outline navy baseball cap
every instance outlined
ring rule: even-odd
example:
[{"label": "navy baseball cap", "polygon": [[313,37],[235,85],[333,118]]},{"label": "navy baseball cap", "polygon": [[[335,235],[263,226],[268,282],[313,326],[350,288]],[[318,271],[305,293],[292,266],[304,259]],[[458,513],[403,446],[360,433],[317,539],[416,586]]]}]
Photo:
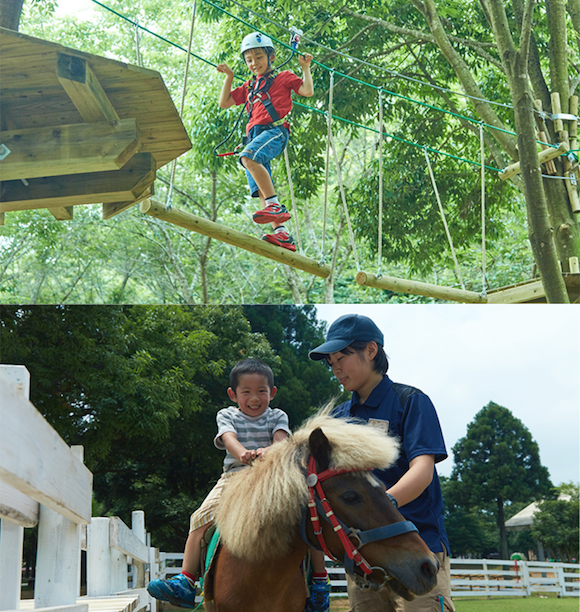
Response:
[{"label": "navy baseball cap", "polygon": [[375,342],[380,346],[384,346],[384,338],[382,332],[370,318],[362,315],[352,314],[340,316],[330,327],[327,334],[326,342],[309,352],[310,359],[315,360],[323,360],[331,353],[338,352],[345,348],[352,343],[356,341]]}]

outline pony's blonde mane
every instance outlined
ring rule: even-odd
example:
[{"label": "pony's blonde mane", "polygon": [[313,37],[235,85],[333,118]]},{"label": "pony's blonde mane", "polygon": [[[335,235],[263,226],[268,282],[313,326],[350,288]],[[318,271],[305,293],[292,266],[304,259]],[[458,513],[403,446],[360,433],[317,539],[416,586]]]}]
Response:
[{"label": "pony's blonde mane", "polygon": [[288,550],[295,535],[308,495],[304,472],[309,454],[308,439],[313,430],[320,427],[331,444],[331,467],[349,469],[389,468],[398,458],[398,441],[378,428],[370,427],[365,423],[354,423],[328,416],[327,409],[307,421],[287,440],[274,444],[263,458],[254,462],[252,466],[243,470],[229,481],[222,494],[216,518],[216,522],[223,541],[234,555],[254,562],[285,554]]}]

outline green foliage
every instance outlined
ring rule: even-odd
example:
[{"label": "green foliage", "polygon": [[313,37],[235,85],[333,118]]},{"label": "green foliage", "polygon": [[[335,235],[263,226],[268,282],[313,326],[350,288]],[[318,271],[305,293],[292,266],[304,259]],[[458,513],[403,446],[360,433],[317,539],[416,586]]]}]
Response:
[{"label": "green foliage", "polygon": [[216,411],[231,404],[226,392],[231,368],[240,358],[259,357],[272,367],[279,392],[272,404],[287,411],[295,428],[321,404],[338,393],[338,385],[327,368],[308,360],[307,351],[325,335],[312,307],[266,307],[106,306],[1,306],[0,311],[0,361],[25,365],[31,373],[31,400],[68,444],[82,444],[85,448],[85,462],[94,475],[95,512],[119,515],[127,522],[133,509],[144,509],[155,544],[167,550],[181,550],[187,534],[188,517],[206,495],[221,472],[223,453],[214,447]]},{"label": "green foliage", "polygon": [[539,510],[533,515],[532,536],[539,541],[559,560],[564,560],[570,562],[577,562],[579,555],[579,520],[580,510],[578,485],[573,483],[559,486],[557,491],[563,496],[570,496],[570,500],[562,499],[549,499],[543,500],[538,503]]},{"label": "green foliage", "polygon": [[452,475],[452,479],[462,483],[461,492],[465,500],[472,505],[502,500],[529,502],[535,497],[547,493],[551,486],[548,470],[540,462],[538,445],[532,438],[530,432],[520,420],[514,417],[508,409],[491,402],[477,413],[473,420],[468,426],[467,435],[456,443],[453,448],[455,464]]},{"label": "green foliage", "polygon": [[[299,227],[306,256],[320,259],[327,136],[326,115],[330,67],[350,77],[335,77],[333,115],[377,129],[378,87],[384,88],[385,131],[407,141],[479,162],[479,133],[469,131],[463,121],[431,107],[444,107],[464,116],[477,117],[470,101],[428,86],[429,81],[457,91],[456,76],[436,46],[420,39],[429,30],[420,14],[410,3],[357,0],[340,7],[328,0],[306,3],[249,0],[245,6],[285,27],[296,25],[306,33],[299,50],[311,52],[320,65],[313,65],[314,98],[295,100],[319,112],[294,104],[289,154],[296,205],[290,226],[295,238]],[[156,222],[131,209],[105,222],[96,207],[76,207],[74,223],[57,222],[45,211],[10,212],[0,233],[0,301],[14,303],[280,303],[325,301],[327,288],[322,280],[300,273],[287,274],[282,266],[197,235]],[[254,206],[246,196],[245,176],[235,158],[216,158],[211,150],[231,131],[239,109],[219,110],[217,101],[224,77],[211,66],[226,60],[237,74],[236,85],[249,75],[239,56],[239,42],[250,28],[260,29],[286,43],[288,32],[226,0],[215,4],[250,24],[246,25],[204,2],[199,2],[190,68],[183,120],[194,148],[178,160],[173,205],[259,237],[263,230],[250,221]],[[384,144],[383,260],[388,263],[387,274],[457,286],[452,259],[421,149],[392,138]],[[378,257],[378,166],[375,133],[335,120],[333,125],[361,268],[373,271]],[[111,0],[106,5],[161,37],[140,31],[139,44],[144,67],[160,71],[176,106],[180,106],[192,3],[182,0],[168,4],[153,0]],[[480,177],[477,167],[446,156],[431,154],[431,161],[467,289],[481,289]],[[524,206],[512,187],[486,172],[488,286],[497,287],[529,279],[532,267]],[[57,18],[51,10],[39,12],[36,2],[25,4],[21,31],[85,51],[133,63],[137,60],[135,29],[131,23],[95,4],[90,23],[81,17]],[[453,1],[438,5],[446,30],[453,36],[476,80],[488,98],[509,103],[509,93],[483,12],[478,4],[463,5]],[[331,156],[324,258],[329,262],[336,240],[338,268],[334,278],[334,297],[337,302],[433,301],[358,287],[354,281],[356,269],[337,188],[337,173]],[[276,190],[288,205],[291,196],[282,158],[273,167]],[[164,202],[170,173],[169,166],[159,171],[155,197]],[[355,15],[371,16],[420,36],[399,34]],[[534,32],[541,50],[549,38],[543,18]],[[366,65],[307,42],[306,38],[374,64]],[[231,150],[239,141],[245,126],[245,119],[221,151]],[[499,106],[496,114],[510,127],[512,120],[510,110]],[[276,43],[278,66],[290,53],[281,43]],[[300,66],[295,56],[286,67],[300,74]],[[487,164],[498,164],[486,146]],[[264,266],[271,272],[264,283]]]},{"label": "green foliage", "polygon": [[468,425],[467,435],[456,443],[453,448],[455,464],[451,475],[453,500],[465,510],[484,509],[494,518],[499,530],[501,558],[508,558],[508,542],[505,527],[506,513],[514,503],[522,502],[526,504],[549,492],[551,485],[547,468],[541,465],[538,446],[523,423],[506,408],[491,402],[474,416],[474,420]]}]

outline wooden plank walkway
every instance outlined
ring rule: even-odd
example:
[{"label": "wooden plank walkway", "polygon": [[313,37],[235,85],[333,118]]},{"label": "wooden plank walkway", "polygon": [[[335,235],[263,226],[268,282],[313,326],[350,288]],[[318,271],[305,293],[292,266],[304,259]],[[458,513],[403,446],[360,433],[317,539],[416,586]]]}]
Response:
[{"label": "wooden plank walkway", "polygon": [[[88,612],[134,612],[137,608],[140,600],[139,591],[134,594],[127,594],[98,597],[94,597],[82,596],[77,599],[77,606],[83,605],[88,605]],[[19,610],[34,610],[34,599],[21,600]],[[56,608],[42,608],[40,610],[53,610]]]}]

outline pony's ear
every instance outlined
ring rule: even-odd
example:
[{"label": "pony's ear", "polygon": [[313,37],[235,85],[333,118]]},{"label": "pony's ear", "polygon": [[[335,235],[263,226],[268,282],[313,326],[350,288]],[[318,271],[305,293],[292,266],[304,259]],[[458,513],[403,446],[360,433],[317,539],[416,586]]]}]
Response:
[{"label": "pony's ear", "polygon": [[309,439],[309,446],[311,454],[314,458],[316,464],[316,468],[318,473],[322,472],[328,469],[330,464],[331,448],[329,441],[321,429],[318,427],[311,432]]}]

